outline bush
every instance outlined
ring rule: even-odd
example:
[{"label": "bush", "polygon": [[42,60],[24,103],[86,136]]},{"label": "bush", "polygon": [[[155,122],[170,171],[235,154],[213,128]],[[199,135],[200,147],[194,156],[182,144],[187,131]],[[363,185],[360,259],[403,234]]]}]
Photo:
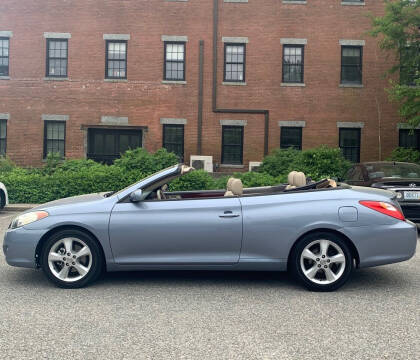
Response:
[{"label": "bush", "polygon": [[176,164],[179,163],[177,156],[173,153],[169,153],[164,149],[160,149],[153,154],[149,153],[144,148],[138,148],[134,150],[129,150],[124,153],[120,159],[115,160],[114,165],[126,171],[130,171],[135,170],[141,173],[146,174],[152,174],[156,172]]},{"label": "bush", "polygon": [[269,156],[265,157],[259,171],[267,173],[274,177],[281,176],[280,180],[285,181],[289,172],[294,170],[304,172],[306,176],[310,177],[316,180],[329,177],[338,177],[343,175],[351,165],[350,161],[345,160],[339,148],[330,148],[326,146],[322,146],[317,148],[301,151],[290,149],[285,150],[281,149],[274,150]]},{"label": "bush", "polygon": [[274,177],[269,174],[256,172],[248,172],[246,173],[237,173],[233,176],[240,179],[241,179],[242,183],[243,183],[244,187],[254,187],[267,186],[276,185],[282,182],[283,181],[280,181],[279,177]]},{"label": "bush", "polygon": [[207,172],[203,170],[196,170],[176,179],[170,183],[170,191],[181,191],[203,190],[217,189],[216,183],[212,176]]},{"label": "bush", "polygon": [[16,166],[10,159],[10,158],[6,156],[6,157],[1,156],[0,159],[0,173],[3,173],[12,171]]},{"label": "bush", "polygon": [[288,174],[291,170],[289,169],[293,168],[292,164],[298,163],[301,156],[301,151],[296,150],[292,148],[286,149],[276,149],[269,155],[264,158],[262,163],[259,168],[259,172],[263,172],[275,177],[281,175]]},{"label": "bush", "polygon": [[407,162],[414,163],[419,163],[420,161],[420,153],[419,151],[414,149],[408,148],[397,147],[397,148],[393,150],[391,154],[386,160],[391,161]]}]

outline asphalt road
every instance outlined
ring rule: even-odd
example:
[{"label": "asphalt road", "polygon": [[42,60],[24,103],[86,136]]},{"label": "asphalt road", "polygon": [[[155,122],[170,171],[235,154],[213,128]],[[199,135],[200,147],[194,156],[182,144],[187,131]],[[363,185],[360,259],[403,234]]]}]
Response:
[{"label": "asphalt road", "polygon": [[[348,284],[335,293],[312,293],[303,289],[284,273],[170,272],[111,273],[89,288],[76,290],[62,290],[50,285],[40,271],[10,267],[0,255],[0,359],[270,359],[420,359],[420,255],[404,263],[356,271]],[[13,214],[0,213],[0,235],[2,244],[3,234]]]}]

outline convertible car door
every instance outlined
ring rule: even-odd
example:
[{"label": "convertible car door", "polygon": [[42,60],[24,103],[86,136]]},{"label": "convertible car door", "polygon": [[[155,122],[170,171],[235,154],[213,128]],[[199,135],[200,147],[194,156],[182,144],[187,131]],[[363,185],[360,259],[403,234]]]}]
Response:
[{"label": "convertible car door", "polygon": [[113,253],[116,262],[122,264],[228,264],[238,262],[241,247],[242,235],[242,214],[240,200],[236,198],[225,197],[225,198],[180,200],[160,200],[150,201],[117,203],[112,212],[109,227],[110,240]]}]

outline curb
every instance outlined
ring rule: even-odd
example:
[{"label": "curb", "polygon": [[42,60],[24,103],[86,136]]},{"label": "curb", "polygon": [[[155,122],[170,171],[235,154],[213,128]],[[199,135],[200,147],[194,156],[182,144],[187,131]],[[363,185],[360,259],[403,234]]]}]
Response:
[{"label": "curb", "polygon": [[36,204],[10,204],[5,207],[1,210],[8,212],[22,212],[33,208],[38,205]]}]

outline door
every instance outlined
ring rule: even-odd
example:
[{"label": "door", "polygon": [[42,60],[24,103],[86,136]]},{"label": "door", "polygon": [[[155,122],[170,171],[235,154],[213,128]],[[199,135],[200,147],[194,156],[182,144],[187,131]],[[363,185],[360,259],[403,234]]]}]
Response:
[{"label": "door", "polygon": [[239,199],[226,197],[214,199],[166,200],[143,201],[136,203],[129,202],[116,204],[111,215],[109,227],[110,241],[115,260],[118,264],[232,264],[238,262],[240,253],[242,238],[242,213]]}]

